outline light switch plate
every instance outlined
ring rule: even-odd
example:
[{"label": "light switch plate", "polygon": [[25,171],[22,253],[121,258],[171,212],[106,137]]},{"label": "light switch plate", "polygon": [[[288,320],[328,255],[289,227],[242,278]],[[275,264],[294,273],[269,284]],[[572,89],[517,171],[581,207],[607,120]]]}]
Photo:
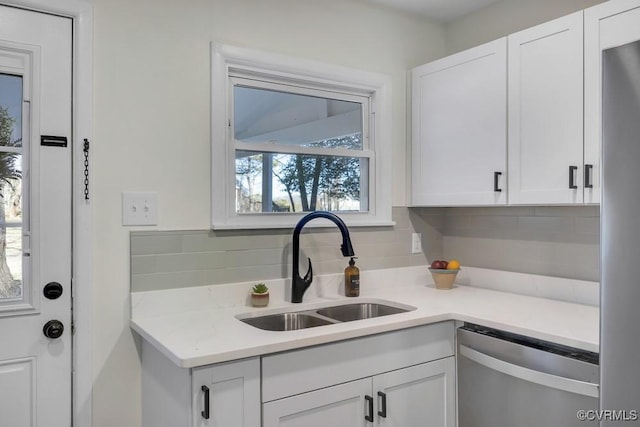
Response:
[{"label": "light switch plate", "polygon": [[150,225],[157,225],[157,192],[122,192],[122,222],[123,226]]}]

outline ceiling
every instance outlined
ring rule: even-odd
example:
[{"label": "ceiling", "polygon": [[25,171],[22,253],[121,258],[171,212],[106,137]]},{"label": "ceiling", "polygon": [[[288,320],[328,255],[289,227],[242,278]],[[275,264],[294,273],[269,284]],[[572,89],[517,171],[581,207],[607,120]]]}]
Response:
[{"label": "ceiling", "polygon": [[500,0],[368,0],[368,1],[386,6],[395,9],[411,13],[416,13],[441,22],[449,22],[465,15],[483,8]]}]

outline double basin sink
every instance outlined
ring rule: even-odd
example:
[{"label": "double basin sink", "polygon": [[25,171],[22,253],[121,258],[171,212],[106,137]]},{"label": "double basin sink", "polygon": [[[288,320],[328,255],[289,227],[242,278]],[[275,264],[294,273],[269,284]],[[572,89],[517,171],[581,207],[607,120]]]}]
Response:
[{"label": "double basin sink", "polygon": [[297,330],[339,323],[380,317],[412,311],[415,307],[395,303],[387,301],[376,301],[374,302],[367,302],[345,303],[317,308],[255,316],[251,314],[237,316],[238,319],[245,323],[260,329],[271,331],[286,331]]}]

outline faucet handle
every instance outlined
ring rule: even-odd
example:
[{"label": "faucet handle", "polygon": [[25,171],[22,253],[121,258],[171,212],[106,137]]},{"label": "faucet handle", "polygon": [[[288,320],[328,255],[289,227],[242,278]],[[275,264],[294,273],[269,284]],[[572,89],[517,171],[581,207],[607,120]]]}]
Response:
[{"label": "faucet handle", "polygon": [[310,285],[313,279],[313,275],[312,264],[311,260],[308,256],[308,259],[309,267],[303,279],[306,284],[309,285]]}]

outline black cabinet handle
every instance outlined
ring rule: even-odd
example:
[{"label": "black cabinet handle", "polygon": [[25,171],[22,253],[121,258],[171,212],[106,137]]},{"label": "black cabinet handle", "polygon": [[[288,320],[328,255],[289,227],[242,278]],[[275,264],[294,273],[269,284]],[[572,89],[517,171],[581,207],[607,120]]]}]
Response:
[{"label": "black cabinet handle", "polygon": [[383,418],[386,418],[387,416],[386,398],[386,394],[384,392],[378,391],[377,394],[381,399],[381,408],[379,412],[378,410],[378,415]]},{"label": "black cabinet handle", "polygon": [[591,180],[592,176],[592,173],[593,165],[589,164],[585,164],[584,177],[584,187],[587,188],[593,188],[593,185]]},{"label": "black cabinet handle", "polygon": [[576,189],[578,188],[576,184],[575,183],[575,172],[577,171],[578,167],[576,166],[569,166],[569,189]]},{"label": "black cabinet handle", "polygon": [[373,397],[366,395],[365,394],[365,398],[367,406],[368,415],[365,415],[365,420],[371,422],[375,421],[374,420],[373,407]]},{"label": "black cabinet handle", "polygon": [[502,172],[494,172],[494,192],[502,192],[502,190],[503,189],[499,188],[499,178],[502,174]]},{"label": "black cabinet handle", "polygon": [[204,410],[200,412],[203,418],[208,420],[210,417],[210,390],[207,386],[203,385],[201,389],[204,393]]}]

